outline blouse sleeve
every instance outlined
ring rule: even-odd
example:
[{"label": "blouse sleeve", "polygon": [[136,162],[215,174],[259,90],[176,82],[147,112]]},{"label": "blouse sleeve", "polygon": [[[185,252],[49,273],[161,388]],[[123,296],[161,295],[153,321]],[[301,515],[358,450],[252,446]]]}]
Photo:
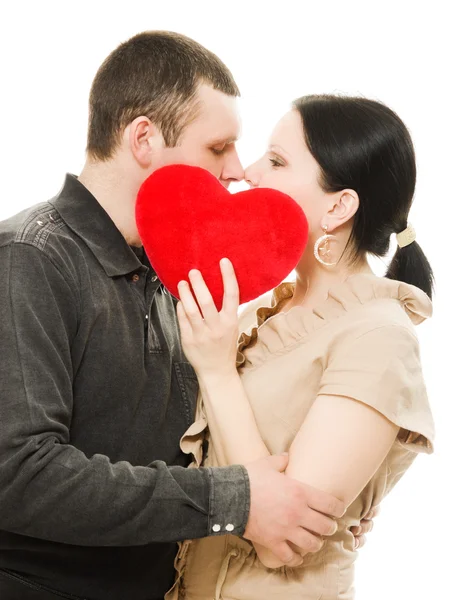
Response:
[{"label": "blouse sleeve", "polygon": [[391,325],[372,329],[351,340],[336,346],[323,373],[318,395],[344,396],[366,404],[378,411],[400,428],[398,439],[400,444],[415,452],[431,453],[433,449],[434,431],[433,419],[429,405],[422,373],[418,341],[415,335],[405,327]]}]

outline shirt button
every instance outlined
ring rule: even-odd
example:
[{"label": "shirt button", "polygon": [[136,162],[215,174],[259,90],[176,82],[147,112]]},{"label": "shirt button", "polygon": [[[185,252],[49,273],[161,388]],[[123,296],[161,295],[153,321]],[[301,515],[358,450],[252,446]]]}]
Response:
[{"label": "shirt button", "polygon": [[151,280],[152,282],[156,282],[158,279],[158,278],[156,275],[152,277]]},{"label": "shirt button", "polygon": [[234,529],[234,525],[232,524],[227,524],[225,529],[227,530],[225,531],[232,532]]},{"label": "shirt button", "polygon": [[212,530],[215,532],[219,532],[221,530],[221,526],[219,524],[215,524],[214,526],[213,524]]},{"label": "shirt button", "polygon": [[140,277],[138,274],[134,274],[132,278],[132,281],[135,282],[139,281]]},{"label": "shirt button", "polygon": [[147,319],[148,321],[149,316],[147,313],[145,316],[146,321]]}]

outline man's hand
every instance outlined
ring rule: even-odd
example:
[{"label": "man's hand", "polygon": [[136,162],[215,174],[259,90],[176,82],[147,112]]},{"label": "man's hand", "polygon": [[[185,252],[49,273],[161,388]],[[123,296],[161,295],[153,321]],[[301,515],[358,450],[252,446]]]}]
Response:
[{"label": "man's hand", "polygon": [[360,526],[355,526],[350,529],[355,538],[354,543],[354,550],[359,549],[365,545],[366,541],[366,534],[372,531],[374,523],[372,519],[378,516],[380,509],[379,505],[371,509],[367,514],[365,518],[360,522]]},{"label": "man's hand", "polygon": [[[244,537],[267,548],[285,564],[295,566],[302,563],[302,554],[316,552],[321,549],[323,542],[320,536],[328,536],[334,534],[337,528],[334,518],[342,517],[345,511],[343,503],[332,496],[283,475],[288,463],[288,456],[271,456],[246,465],[250,480],[251,496],[250,514]],[[288,542],[294,545],[296,552],[291,547]]]}]

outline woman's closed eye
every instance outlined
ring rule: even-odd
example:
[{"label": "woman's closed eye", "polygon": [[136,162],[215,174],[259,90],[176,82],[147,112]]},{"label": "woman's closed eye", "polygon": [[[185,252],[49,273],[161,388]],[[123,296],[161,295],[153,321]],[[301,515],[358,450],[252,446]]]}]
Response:
[{"label": "woman's closed eye", "polygon": [[273,168],[276,168],[285,166],[285,164],[276,157],[271,157],[273,158],[269,158],[269,160]]}]

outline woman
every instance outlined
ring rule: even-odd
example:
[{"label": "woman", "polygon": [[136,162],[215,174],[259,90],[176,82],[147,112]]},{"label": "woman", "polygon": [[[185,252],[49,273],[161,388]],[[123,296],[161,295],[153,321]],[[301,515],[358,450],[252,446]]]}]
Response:
[{"label": "woman", "polygon": [[[413,327],[431,315],[432,271],[407,222],[414,192],[416,171],[413,147],[408,131],[395,113],[383,105],[367,99],[330,96],[307,96],[296,101],[274,130],[267,154],[247,170],[246,177],[251,186],[271,187],[289,194],[301,205],[309,221],[310,242],[297,268],[296,284],[283,283],[273,292],[271,306],[252,305],[241,318],[241,327],[255,325],[240,336],[236,366],[238,288],[229,261],[221,261],[226,293],[222,313],[217,313],[200,273],[194,270],[189,277],[204,319],[185,281],[180,283],[178,313],[185,352],[197,373],[201,388],[196,421],[181,440],[183,451],[193,454],[197,466],[201,465],[203,435],[210,437],[205,466],[246,463],[270,454],[290,453],[286,475],[339,497],[347,508],[335,534],[327,539],[319,552],[305,555],[301,566],[286,567],[268,550],[231,535],[184,542],[175,563],[180,577],[167,598],[241,600],[273,598],[311,600],[352,599],[355,554],[351,530],[392,489],[419,452],[432,452],[434,428],[421,371],[418,342]],[[386,256],[393,232],[397,234],[398,249],[384,278],[375,277],[369,266],[366,255]]]}]

